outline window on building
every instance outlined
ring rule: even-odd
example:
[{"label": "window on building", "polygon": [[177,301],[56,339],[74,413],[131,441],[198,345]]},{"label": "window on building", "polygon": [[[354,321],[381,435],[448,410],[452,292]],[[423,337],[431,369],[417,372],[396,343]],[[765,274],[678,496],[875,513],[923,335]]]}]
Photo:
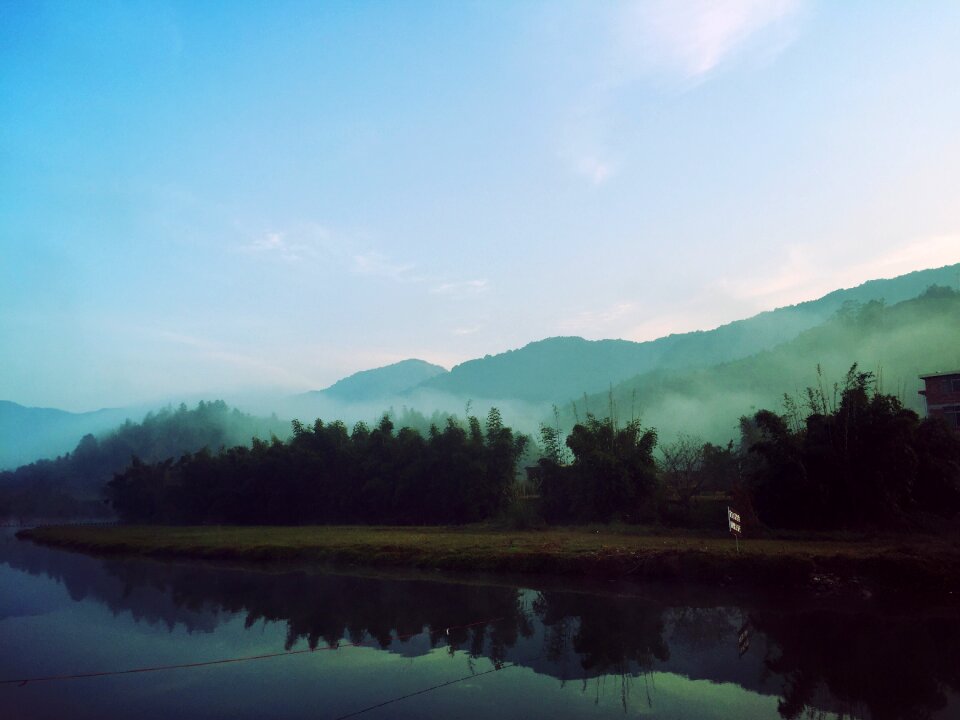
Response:
[{"label": "window on building", "polygon": [[955,378],[951,380],[951,388],[950,388],[952,392],[960,392],[960,378]]},{"label": "window on building", "polygon": [[943,408],[943,416],[949,426],[960,428],[960,405],[951,405]]}]

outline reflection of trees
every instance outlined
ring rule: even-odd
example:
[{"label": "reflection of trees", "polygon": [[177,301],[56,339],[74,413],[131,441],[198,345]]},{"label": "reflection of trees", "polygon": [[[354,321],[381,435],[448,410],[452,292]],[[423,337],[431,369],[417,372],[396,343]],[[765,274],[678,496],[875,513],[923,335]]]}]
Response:
[{"label": "reflection of trees", "polygon": [[693,650],[708,651],[721,645],[735,643],[738,628],[741,623],[741,614],[738,608],[726,607],[709,608],[695,607],[672,608],[670,615],[672,629],[670,636],[671,641]]},{"label": "reflection of trees", "polygon": [[[268,585],[245,586],[239,593],[234,588],[230,598],[246,609],[248,626],[262,619],[287,622],[287,649],[302,638],[314,649],[321,640],[334,647],[344,636],[356,643],[374,641],[382,648],[390,647],[397,640],[427,630],[431,647],[445,644],[453,651],[463,649],[475,657],[487,654],[494,660],[502,659],[505,648],[514,646],[519,634],[530,635],[530,621],[521,611],[518,590],[511,588],[497,588],[437,583],[301,573],[290,573],[273,577]],[[490,620],[484,624],[463,628],[464,623]]]},{"label": "reflection of trees", "polygon": [[908,718],[918,720],[929,718],[947,703],[946,690],[960,691],[960,624],[955,617],[910,618],[817,611],[789,615],[767,612],[751,613],[753,626],[768,635],[774,649],[766,659],[767,669],[784,677],[783,698],[779,705],[780,715],[790,719],[799,717],[828,692],[838,700],[843,712],[878,719]]},{"label": "reflection of trees", "polygon": [[104,604],[115,614],[129,613],[135,621],[165,626],[170,630],[179,625],[189,632],[212,632],[219,622],[218,614],[210,608],[198,608],[185,605],[156,586],[148,567],[153,564],[135,560],[105,560],[80,554],[55,551],[8,537],[0,539],[0,561],[17,570],[33,575],[46,575],[64,587],[71,599],[78,602],[88,598]]},{"label": "reflection of trees", "polygon": [[[384,649],[392,646],[398,639],[427,631],[431,648],[445,644],[451,651],[464,650],[475,656],[487,655],[495,661],[502,659],[505,649],[515,645],[519,636],[532,634],[531,620],[522,610],[519,591],[515,588],[481,586],[323,574],[300,570],[276,573],[259,573],[239,568],[215,568],[201,565],[140,563],[134,566],[106,562],[107,570],[122,578],[125,585],[149,584],[173,598],[178,606],[198,610],[244,614],[246,628],[262,621],[287,623],[286,650],[303,639],[311,649],[322,643],[335,647],[346,637],[351,643],[374,643]],[[488,621],[472,627],[459,627],[473,621]]]},{"label": "reflection of trees", "polygon": [[[302,569],[275,572],[78,555],[14,541],[0,544],[0,562],[33,574],[44,573],[64,585],[73,599],[89,598],[141,621],[195,631],[212,631],[223,617],[243,616],[247,628],[264,621],[285,623],[287,649],[302,641],[311,647],[348,641],[370,644],[401,654],[418,655],[433,647],[465,652],[472,658],[489,658],[496,666],[514,662],[563,680],[583,680],[585,691],[607,696],[617,688],[624,706],[630,701],[631,684],[646,683],[649,698],[652,669],[680,672],[698,678],[740,683],[749,690],[765,692],[771,678],[782,687],[781,716],[792,719],[826,710],[875,718],[927,719],[946,703],[947,691],[960,691],[960,620],[955,613],[938,617],[841,613],[824,609],[804,611],[760,608],[664,606],[650,599],[560,591],[527,592],[512,587],[416,580],[333,575]],[[751,618],[753,641],[749,654],[737,662],[737,630],[745,614]],[[762,667],[758,664],[764,648],[768,648]]]},{"label": "reflection of trees", "polygon": [[669,649],[663,639],[663,607],[632,598],[601,596],[578,594],[546,592],[541,594],[533,606],[545,626],[548,655],[556,658],[572,649],[579,657],[583,669],[595,674],[615,673],[619,674],[631,672],[633,668],[651,669],[654,659],[664,661],[669,658]]},{"label": "reflection of trees", "polygon": [[[669,650],[663,638],[663,606],[629,597],[545,592],[539,595],[534,607],[544,626],[546,654],[549,658],[561,660],[561,679],[567,678],[566,658],[571,655],[577,656],[581,667],[587,674],[583,679],[583,690],[587,693],[591,676],[597,703],[608,681],[619,682],[618,690],[621,704],[626,712],[630,702],[631,679],[638,673],[650,673],[654,660],[665,661],[669,659]],[[647,704],[653,705],[647,685]]]}]

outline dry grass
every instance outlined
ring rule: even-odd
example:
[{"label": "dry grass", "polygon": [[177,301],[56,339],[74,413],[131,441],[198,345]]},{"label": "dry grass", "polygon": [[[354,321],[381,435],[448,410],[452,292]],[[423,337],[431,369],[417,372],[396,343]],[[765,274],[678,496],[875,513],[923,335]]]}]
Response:
[{"label": "dry grass", "polygon": [[464,570],[527,572],[766,583],[806,583],[812,575],[827,573],[844,579],[867,579],[877,584],[951,590],[960,586],[960,546],[954,541],[923,536],[892,536],[880,538],[844,538],[766,539],[741,541],[739,554],[732,538],[643,533],[634,528],[556,528],[547,530],[519,531],[480,526],[456,527],[397,527],[341,526],[280,527],[63,526],[40,528],[20,533],[38,542],[86,551],[148,555],[264,561],[306,560],[378,566],[404,566]]}]

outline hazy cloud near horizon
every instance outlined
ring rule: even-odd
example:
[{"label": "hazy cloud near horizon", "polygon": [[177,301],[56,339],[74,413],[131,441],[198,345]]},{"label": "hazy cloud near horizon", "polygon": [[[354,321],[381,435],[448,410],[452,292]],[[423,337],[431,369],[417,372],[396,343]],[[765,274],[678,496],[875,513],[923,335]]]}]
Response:
[{"label": "hazy cloud near horizon", "polygon": [[960,93],[960,4],[860,6],[804,0],[724,0],[486,4],[323,5],[253,4],[221,8],[171,0],[152,4],[16,3],[6,9],[0,31],[2,117],[0,187],[0,399],[79,411],[174,397],[316,390],[356,371],[414,357],[447,366],[556,335],[642,340],[721,324],[866,281],[960,261]]}]

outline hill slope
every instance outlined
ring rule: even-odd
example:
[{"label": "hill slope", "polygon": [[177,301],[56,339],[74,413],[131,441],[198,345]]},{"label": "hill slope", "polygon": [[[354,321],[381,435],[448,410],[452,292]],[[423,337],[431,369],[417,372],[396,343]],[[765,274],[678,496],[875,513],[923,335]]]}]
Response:
[{"label": "hill slope", "polygon": [[330,398],[343,402],[366,402],[395,396],[433,378],[448,373],[445,368],[417,359],[408,359],[384,367],[358,372],[343,379],[321,391],[316,391]]},{"label": "hill slope", "polygon": [[884,300],[888,305],[916,297],[931,285],[955,286],[960,268],[959,264],[942,268],[919,271],[891,279],[869,281],[855,288],[835,291],[819,299],[767,312],[711,330],[672,335],[652,341],[639,343],[622,340],[589,341],[576,337],[551,338],[531,343],[520,349],[469,361],[422,383],[419,389],[430,389],[461,397],[523,400],[536,403],[565,402],[579,397],[585,392],[598,392],[635,375],[663,368],[686,369],[706,367],[747,357],[793,339],[801,333],[826,321],[847,303],[866,303],[873,300]]},{"label": "hill slope", "polygon": [[637,412],[646,424],[657,427],[666,441],[682,432],[700,435],[705,439],[721,443],[738,435],[738,417],[765,408],[782,412],[784,392],[803,400],[805,387],[818,385],[817,367],[822,367],[823,383],[828,389],[841,378],[854,362],[878,375],[882,391],[900,396],[904,405],[922,413],[918,375],[930,371],[960,369],[960,293],[946,288],[933,288],[919,298],[888,306],[876,301],[854,308],[850,307],[822,325],[805,332],[786,344],[750,357],[709,367],[683,370],[658,370],[638,375],[613,387],[612,391],[594,394],[562,409],[562,423],[567,430],[588,411],[604,416],[608,413],[611,396],[621,418]]},{"label": "hill slope", "polygon": [[[362,420],[368,422],[377,418],[407,392],[422,382],[446,373],[446,368],[416,359],[409,359],[383,367],[359,372],[342,379],[325,389],[287,397],[276,400],[268,406],[269,410],[284,418],[297,418],[311,425],[316,418],[339,419],[349,424]],[[261,406],[258,411],[262,413],[265,408]]]}]

